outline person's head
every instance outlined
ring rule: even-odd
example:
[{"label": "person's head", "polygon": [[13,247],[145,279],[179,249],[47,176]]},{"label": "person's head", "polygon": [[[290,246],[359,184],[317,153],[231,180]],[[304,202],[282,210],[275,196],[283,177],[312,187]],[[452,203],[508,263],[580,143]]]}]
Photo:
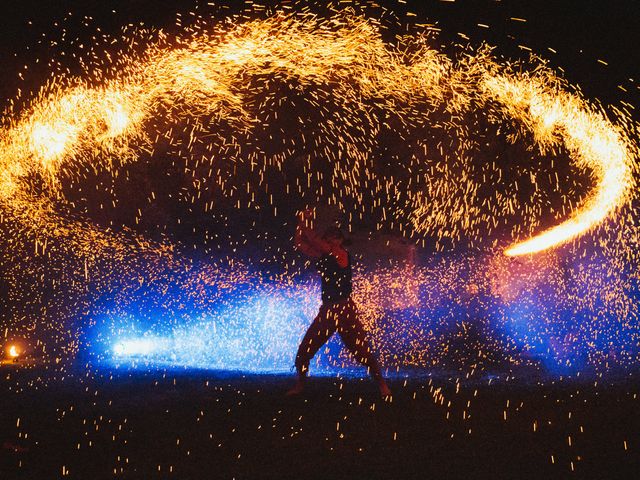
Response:
[{"label": "person's head", "polygon": [[346,240],[344,235],[340,229],[336,227],[330,227],[326,229],[323,235],[323,239],[332,246],[336,246],[341,247],[345,245],[345,240]]}]

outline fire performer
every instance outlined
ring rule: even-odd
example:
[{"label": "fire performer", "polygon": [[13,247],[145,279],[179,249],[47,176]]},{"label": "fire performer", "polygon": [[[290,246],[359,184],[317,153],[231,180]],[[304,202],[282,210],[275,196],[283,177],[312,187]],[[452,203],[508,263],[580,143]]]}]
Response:
[{"label": "fire performer", "polygon": [[299,347],[295,362],[297,373],[297,384],[289,391],[288,395],[300,394],[304,388],[310,361],[331,336],[337,331],[346,346],[359,362],[368,367],[369,372],[378,385],[380,393],[383,397],[390,396],[391,392],[384,379],[378,362],[373,354],[362,325],[358,318],[356,307],[351,297],[352,289],[352,269],[350,255],[344,247],[345,238],[339,228],[329,227],[322,236],[318,235],[310,224],[314,211],[309,209],[298,215],[298,222],[295,238],[296,249],[317,260],[317,266],[322,282],[322,304],[317,315],[307,331]]}]

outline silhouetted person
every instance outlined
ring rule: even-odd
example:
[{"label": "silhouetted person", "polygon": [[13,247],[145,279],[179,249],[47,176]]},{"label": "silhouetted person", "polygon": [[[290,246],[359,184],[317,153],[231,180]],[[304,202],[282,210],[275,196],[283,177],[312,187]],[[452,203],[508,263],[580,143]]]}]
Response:
[{"label": "silhouetted person", "polygon": [[377,382],[382,396],[390,396],[391,392],[382,375],[379,364],[373,354],[362,325],[359,320],[354,302],[351,298],[352,288],[352,271],[350,257],[343,245],[345,239],[341,231],[336,227],[329,228],[321,237],[307,224],[312,215],[311,209],[299,214],[295,240],[296,248],[305,254],[317,260],[317,267],[322,279],[322,304],[317,315],[307,331],[299,347],[295,362],[297,373],[297,384],[287,393],[291,395],[298,394],[303,391],[309,367],[309,362],[330,337],[337,331],[346,346],[359,362],[367,366],[372,377]]}]

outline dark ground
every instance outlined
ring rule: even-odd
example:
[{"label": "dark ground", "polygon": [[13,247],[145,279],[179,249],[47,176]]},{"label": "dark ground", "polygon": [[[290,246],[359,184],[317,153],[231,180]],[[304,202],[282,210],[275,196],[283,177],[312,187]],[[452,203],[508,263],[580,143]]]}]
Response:
[{"label": "dark ground", "polygon": [[240,374],[189,371],[78,373],[47,384],[39,370],[2,366],[0,387],[2,402],[0,417],[0,478],[49,479],[66,475],[70,478],[178,478],[182,479],[225,478],[391,478],[636,478],[640,469],[640,416],[637,378],[619,376],[614,385],[602,379],[551,381],[542,386],[531,376],[524,382],[505,375],[492,379],[476,374],[459,382],[454,376],[420,377],[393,380],[393,402],[381,402],[369,380],[325,378],[314,378],[304,398],[292,399],[283,397],[293,378],[286,376],[244,376]]}]

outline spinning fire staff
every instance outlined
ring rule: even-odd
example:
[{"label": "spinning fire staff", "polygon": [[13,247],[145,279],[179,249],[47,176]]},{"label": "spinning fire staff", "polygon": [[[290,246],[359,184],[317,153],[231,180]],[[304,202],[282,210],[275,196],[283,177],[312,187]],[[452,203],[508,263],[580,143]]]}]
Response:
[{"label": "spinning fire staff", "polygon": [[369,372],[378,385],[380,393],[383,397],[390,396],[391,392],[384,379],[379,365],[366,338],[364,328],[359,320],[355,305],[351,297],[352,289],[352,269],[350,255],[344,247],[345,238],[339,228],[329,227],[322,236],[318,235],[310,224],[314,212],[308,209],[298,215],[298,222],[295,238],[296,249],[317,260],[317,266],[322,282],[322,304],[317,315],[308,329],[299,347],[295,362],[297,373],[297,383],[287,394],[292,395],[300,394],[304,388],[310,361],[331,336],[337,331],[346,346],[359,362],[368,367]]}]

